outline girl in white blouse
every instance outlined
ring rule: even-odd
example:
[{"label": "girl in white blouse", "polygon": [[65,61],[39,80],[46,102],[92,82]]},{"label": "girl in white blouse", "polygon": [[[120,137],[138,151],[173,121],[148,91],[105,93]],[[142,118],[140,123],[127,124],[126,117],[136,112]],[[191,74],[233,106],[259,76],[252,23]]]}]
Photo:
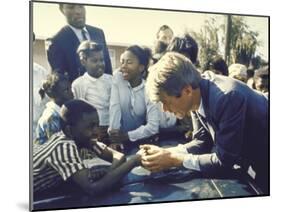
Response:
[{"label": "girl in white blouse", "polygon": [[136,45],[128,47],[122,55],[120,60],[121,64],[120,69],[116,70],[113,76],[110,103],[110,119],[109,130],[110,138],[113,143],[122,143],[125,147],[139,140],[145,139],[157,134],[159,130],[159,110],[156,104],[149,101],[145,94],[145,81],[143,77],[147,72],[148,67],[151,57],[150,49],[140,47]]}]

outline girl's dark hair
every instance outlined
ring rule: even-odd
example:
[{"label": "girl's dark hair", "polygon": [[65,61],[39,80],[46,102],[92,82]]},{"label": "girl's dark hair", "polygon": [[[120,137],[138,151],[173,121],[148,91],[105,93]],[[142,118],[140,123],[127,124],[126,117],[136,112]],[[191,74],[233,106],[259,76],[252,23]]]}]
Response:
[{"label": "girl's dark hair", "polygon": [[217,55],[215,56],[213,56],[210,61],[208,65],[209,65],[209,68],[208,69],[212,70],[216,70],[222,73],[222,75],[227,76],[228,76],[229,73],[228,68],[228,67],[225,61],[221,56]]},{"label": "girl's dark hair", "polygon": [[68,77],[65,75],[58,73],[55,71],[52,72],[52,73],[47,76],[46,80],[43,81],[42,86],[39,90],[39,94],[42,100],[45,96],[46,95],[51,98],[53,98],[55,92],[54,92],[58,85],[61,81],[68,81]]},{"label": "girl's dark hair", "polygon": [[138,59],[140,64],[144,65],[145,67],[145,69],[147,69],[149,64],[150,60],[152,57],[151,49],[150,49],[146,47],[141,47],[137,45],[131,45],[133,46],[129,46],[126,50],[127,51],[129,51],[133,53]]},{"label": "girl's dark hair", "polygon": [[172,51],[177,52],[184,55],[188,58],[190,59],[193,64],[196,64],[197,60],[198,52],[198,45],[194,38],[190,35],[188,33],[181,37],[174,37],[169,45],[168,44],[167,51]]},{"label": "girl's dark hair", "polygon": [[137,45],[132,45],[127,48],[126,51],[129,51],[135,55],[138,59],[140,64],[144,65],[144,68],[143,77],[146,78],[150,61],[151,58],[152,60],[152,56],[151,49],[146,47],[141,47]]}]

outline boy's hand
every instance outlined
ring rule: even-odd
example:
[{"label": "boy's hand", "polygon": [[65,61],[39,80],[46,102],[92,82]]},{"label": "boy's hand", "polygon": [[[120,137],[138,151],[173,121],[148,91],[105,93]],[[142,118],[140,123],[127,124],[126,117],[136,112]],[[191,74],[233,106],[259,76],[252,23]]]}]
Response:
[{"label": "boy's hand", "polygon": [[106,126],[99,126],[97,131],[98,141],[105,143],[106,143],[106,142],[108,139],[108,135],[107,131],[108,127]]},{"label": "boy's hand", "polygon": [[162,148],[155,145],[145,144],[144,145],[140,145],[140,149],[143,149],[144,150],[146,154],[144,155],[150,155],[155,154],[161,151],[162,149]]},{"label": "boy's hand", "polygon": [[146,156],[147,154],[145,149],[144,148],[140,148],[140,149],[136,154],[137,167],[138,166],[142,165],[141,164],[142,158]]}]

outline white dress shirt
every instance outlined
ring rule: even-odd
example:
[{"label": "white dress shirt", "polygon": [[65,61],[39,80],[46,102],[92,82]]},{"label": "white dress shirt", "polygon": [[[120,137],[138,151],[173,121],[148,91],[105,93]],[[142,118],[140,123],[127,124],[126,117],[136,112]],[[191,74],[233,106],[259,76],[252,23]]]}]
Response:
[{"label": "white dress shirt", "polygon": [[[70,25],[69,26],[73,31],[77,37],[80,42],[84,41],[82,33],[82,29],[79,29],[74,27]],[[90,36],[88,31],[87,30],[85,26],[83,29],[86,33],[85,34],[88,40],[90,40]]]},{"label": "white dress shirt", "polygon": [[81,99],[85,101],[94,106],[97,110],[99,117],[99,121],[101,126],[108,126],[109,124],[109,109],[110,99],[112,80],[112,76],[107,74],[103,74],[101,77],[97,78],[91,77],[87,72],[82,76],[81,76],[75,80],[72,84],[72,89],[75,99]]},{"label": "white dress shirt", "polygon": [[123,132],[128,132],[128,136],[131,141],[135,141],[141,139],[146,138],[158,133],[159,129],[159,111],[157,105],[149,101],[145,94],[145,87],[144,85],[145,81],[143,80],[141,84],[134,88],[131,87],[129,82],[123,79],[122,73],[119,70],[114,72],[111,92],[110,107],[110,119],[109,130],[115,129],[119,129]]},{"label": "white dress shirt", "polygon": [[[176,153],[185,155],[184,156],[183,165],[185,168],[195,170],[200,171],[199,161],[198,157],[200,156],[189,153],[188,152],[185,147],[185,145],[180,144],[173,150],[177,152]],[[209,131],[214,141],[215,134],[213,128],[209,125],[211,124],[201,121],[203,125],[204,129],[205,127],[207,131]],[[199,107],[196,113],[198,113],[205,118],[205,113],[202,102],[202,99],[201,99]],[[197,117],[200,118],[200,117],[201,116]],[[214,154],[216,153],[211,153]]]}]

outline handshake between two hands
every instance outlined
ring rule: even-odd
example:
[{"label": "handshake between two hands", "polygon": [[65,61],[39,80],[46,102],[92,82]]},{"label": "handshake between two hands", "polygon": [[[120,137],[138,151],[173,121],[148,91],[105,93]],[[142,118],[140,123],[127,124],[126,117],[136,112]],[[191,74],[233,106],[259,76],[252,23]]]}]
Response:
[{"label": "handshake between two hands", "polygon": [[167,149],[159,147],[158,146],[145,144],[140,146],[140,150],[135,154],[139,157],[140,165],[144,167],[146,169],[152,172],[158,172],[172,167],[175,166],[175,159],[173,156],[172,152]]}]

